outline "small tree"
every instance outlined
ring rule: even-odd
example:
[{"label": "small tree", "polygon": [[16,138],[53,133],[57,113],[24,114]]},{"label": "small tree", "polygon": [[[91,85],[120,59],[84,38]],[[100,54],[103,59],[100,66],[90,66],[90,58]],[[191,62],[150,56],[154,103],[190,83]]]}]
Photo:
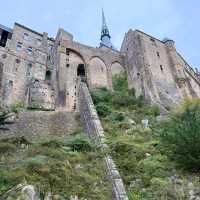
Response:
[{"label": "small tree", "polygon": [[167,148],[167,152],[170,156],[172,158],[177,161],[184,167],[188,169],[195,170],[200,170],[200,100],[194,100],[192,101],[186,101],[180,108],[176,113],[173,113],[169,121],[165,123],[161,131],[161,138],[163,143]]}]

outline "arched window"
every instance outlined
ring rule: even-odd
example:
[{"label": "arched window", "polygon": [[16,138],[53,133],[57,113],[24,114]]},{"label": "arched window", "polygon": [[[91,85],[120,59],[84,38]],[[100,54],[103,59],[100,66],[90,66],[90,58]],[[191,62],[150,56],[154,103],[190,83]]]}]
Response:
[{"label": "arched window", "polygon": [[77,68],[77,76],[81,77],[81,81],[86,81],[85,78],[85,69],[84,64],[79,64]]},{"label": "arched window", "polygon": [[47,70],[49,71],[46,71],[46,73],[45,80],[49,80],[47,81],[51,80],[51,71]]}]

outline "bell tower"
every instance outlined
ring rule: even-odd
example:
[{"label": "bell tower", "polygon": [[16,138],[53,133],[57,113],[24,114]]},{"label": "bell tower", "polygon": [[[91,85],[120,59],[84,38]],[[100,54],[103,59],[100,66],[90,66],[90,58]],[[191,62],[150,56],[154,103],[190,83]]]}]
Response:
[{"label": "bell tower", "polygon": [[114,49],[114,48],[111,42],[111,38],[108,27],[106,23],[105,14],[104,16],[104,11],[102,8],[102,25],[101,36],[100,41],[101,39],[100,46],[100,47],[104,47],[103,46],[113,49]]}]

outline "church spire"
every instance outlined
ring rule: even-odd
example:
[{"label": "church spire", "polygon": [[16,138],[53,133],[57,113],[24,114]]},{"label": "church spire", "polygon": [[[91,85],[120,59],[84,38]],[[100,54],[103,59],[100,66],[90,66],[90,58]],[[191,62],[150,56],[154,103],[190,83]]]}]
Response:
[{"label": "church spire", "polygon": [[113,46],[111,42],[111,37],[109,33],[109,30],[107,26],[105,17],[103,8],[102,10],[102,23],[101,38],[100,47],[105,46],[109,48],[113,48]]}]

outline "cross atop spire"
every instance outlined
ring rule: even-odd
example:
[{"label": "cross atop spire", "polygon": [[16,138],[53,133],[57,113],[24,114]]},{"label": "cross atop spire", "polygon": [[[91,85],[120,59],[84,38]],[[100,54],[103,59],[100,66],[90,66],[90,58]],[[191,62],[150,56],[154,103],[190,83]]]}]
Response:
[{"label": "cross atop spire", "polygon": [[111,35],[110,37],[108,26],[107,26],[105,17],[103,7],[102,9],[102,25],[101,36],[100,40],[101,39],[100,47],[105,46],[109,48],[113,48],[113,46],[110,39],[111,39]]}]

